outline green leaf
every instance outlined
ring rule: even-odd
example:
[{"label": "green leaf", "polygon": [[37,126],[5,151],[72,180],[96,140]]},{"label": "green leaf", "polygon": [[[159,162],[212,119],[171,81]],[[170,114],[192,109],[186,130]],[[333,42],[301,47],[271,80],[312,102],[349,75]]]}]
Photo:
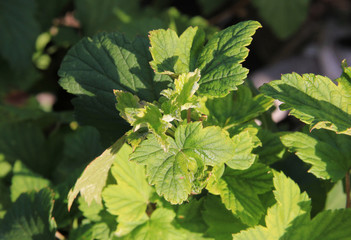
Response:
[{"label": "green leaf", "polygon": [[80,191],[81,196],[84,198],[89,206],[93,200],[97,203],[101,205],[101,194],[102,190],[106,183],[107,176],[111,166],[114,160],[124,155],[127,147],[124,144],[124,138],[120,138],[116,143],[106,150],[98,157],[87,166],[82,174],[78,179],[74,187],[70,191],[68,195],[68,209],[70,209],[74,200]]},{"label": "green leaf", "polygon": [[272,186],[272,178],[273,176],[270,169],[261,163],[256,163],[246,170],[235,170],[228,168],[226,168],[222,176],[218,179],[218,177],[214,177],[210,178],[207,188],[211,194],[220,195],[223,202],[227,208],[231,210],[235,215],[239,217],[242,222],[248,225],[252,226],[258,223],[265,212],[265,210],[257,194],[262,194],[271,190]]},{"label": "green leaf", "polygon": [[102,217],[101,219],[100,213],[103,209],[103,206],[102,206],[94,201],[91,202],[90,205],[85,201],[83,197],[79,197],[78,201],[79,205],[79,209],[83,214],[83,216],[92,221],[95,222],[101,221]]},{"label": "green leaf", "polygon": [[310,211],[310,200],[305,192],[301,194],[299,186],[282,173],[274,173],[274,178],[273,180],[275,189],[274,193],[277,203],[267,210],[267,214],[265,219],[266,227],[260,225],[243,231],[232,236],[234,240],[251,240],[281,239],[288,230],[294,229],[306,221],[306,215],[308,215]]},{"label": "green leaf", "polygon": [[[281,80],[272,81],[271,83],[263,85],[260,90],[265,94],[284,102],[280,107],[281,110],[291,110],[290,114],[296,117],[305,123],[310,124],[311,129],[318,129],[322,128],[349,135],[351,135],[351,97],[347,93],[347,87],[343,84],[335,85],[331,80],[326,77],[312,74],[305,74],[301,76],[296,73],[282,75]],[[345,67],[344,70],[343,76],[337,80],[343,83],[346,76],[350,77],[349,73],[350,69]]]},{"label": "green leaf", "polygon": [[197,68],[194,72],[186,73],[180,75],[174,82],[175,88],[174,90],[167,89],[161,92],[161,95],[165,96],[167,100],[163,102],[161,107],[165,114],[164,118],[169,122],[176,118],[178,121],[182,121],[181,115],[181,111],[186,110],[190,108],[196,108],[198,105],[198,101],[196,96],[193,96],[199,87],[198,82],[200,78],[200,72]]},{"label": "green leaf", "polygon": [[263,20],[270,26],[273,31],[279,38],[284,39],[288,38],[298,30],[301,25],[305,20],[308,14],[308,8],[310,0],[297,0],[293,1],[285,0],[273,0],[267,1],[257,0],[253,0],[252,2],[254,6],[258,8],[259,13]]},{"label": "green leaf", "polygon": [[232,212],[227,210],[226,208],[221,202],[220,198],[212,195],[208,195],[205,201],[204,206],[205,209],[202,213],[204,219],[206,223],[209,227],[207,231],[206,230],[206,235],[213,237],[217,240],[230,240],[233,233],[236,233],[248,227],[239,220],[239,219],[234,216]]},{"label": "green leaf", "polygon": [[292,240],[314,240],[321,239],[325,240],[344,239],[349,239],[351,235],[351,231],[350,227],[351,221],[350,217],[351,215],[351,209],[342,209],[333,211],[330,210],[321,212],[307,224],[302,225],[297,231],[289,231],[285,234]]},{"label": "green leaf", "polygon": [[75,15],[82,25],[85,34],[90,36],[95,34],[99,32],[108,31],[106,32],[116,31],[125,21],[130,22],[131,14],[138,9],[139,0],[132,0],[128,2],[128,3],[122,0],[106,0],[102,3],[98,1],[92,0],[75,0],[76,11]]},{"label": "green leaf", "polygon": [[178,37],[176,32],[171,29],[164,30],[162,29],[151,31],[149,35],[151,46],[150,51],[153,59],[150,63],[151,67],[158,73],[167,74],[174,76],[177,76],[183,73],[191,72],[195,70],[195,66],[196,60],[203,46],[205,39],[205,35],[203,31],[197,27],[189,27],[184,31],[180,37]]},{"label": "green leaf", "polygon": [[196,179],[204,170],[204,165],[214,166],[227,161],[233,156],[234,147],[232,142],[227,133],[218,127],[211,127],[203,128],[200,122],[195,122],[185,125],[180,125],[175,132],[175,139],[168,137],[168,141],[170,145],[168,152],[164,152],[163,148],[159,145],[154,136],[151,136],[140,145],[131,156],[131,160],[135,161],[142,164],[147,165],[147,172],[150,184],[155,184],[157,193],[164,196],[166,200],[174,204],[181,203],[186,200],[192,189],[194,187],[193,183]]},{"label": "green leaf", "polygon": [[256,139],[257,129],[253,128],[245,128],[245,129],[240,132],[240,133],[233,136],[233,140],[235,148],[234,154],[231,160],[227,161],[226,163],[230,168],[234,169],[243,170],[249,168],[254,162],[257,158],[257,155],[253,154],[252,152],[255,147],[256,143]]},{"label": "green leaf", "polygon": [[33,191],[38,191],[42,189],[42,188],[49,187],[50,185],[50,181],[44,178],[39,175],[34,173],[24,166],[20,161],[16,161],[13,168],[13,173],[11,189],[11,199],[13,202],[23,193]]},{"label": "green leaf", "polygon": [[298,132],[284,134],[281,138],[282,142],[290,151],[295,153],[302,160],[307,163],[313,165],[309,171],[319,178],[326,179],[331,179],[336,182],[337,181],[343,179],[346,173],[351,166],[351,154],[349,148],[351,141],[351,136],[345,135],[338,135],[332,131],[324,130],[317,130],[308,135],[304,133]]},{"label": "green leaf", "polygon": [[48,189],[42,189],[40,192],[28,194],[28,193],[21,195],[7,212],[0,226],[0,239],[7,240],[28,240],[55,239],[55,222],[51,215],[53,204],[53,193]]},{"label": "green leaf", "polygon": [[129,155],[133,150],[125,145],[124,156],[116,159],[111,169],[112,174],[116,180],[118,184],[109,185],[103,190],[102,195],[105,204],[109,212],[114,215],[118,215],[118,221],[119,223],[116,234],[120,236],[127,233],[120,227],[124,224],[128,224],[132,222],[139,222],[144,223],[147,219],[146,210],[150,200],[153,190],[149,185],[145,173],[145,167],[129,161]]},{"label": "green leaf", "polygon": [[12,1],[0,1],[0,37],[0,55],[9,62],[12,69],[16,71],[30,67],[32,60],[32,55],[34,51],[34,46],[36,38],[39,34],[40,29],[35,17],[36,5],[34,0],[16,0]]},{"label": "green leaf", "polygon": [[[98,131],[94,128],[89,126],[83,126],[85,127],[80,127],[72,133],[66,134],[64,138],[63,147],[63,159],[57,167],[55,174],[57,179],[64,181],[71,176],[72,178],[72,171],[78,172],[76,170],[82,171],[86,165],[101,154],[104,150],[100,143],[100,135]],[[76,180],[79,176],[79,175],[74,177]]]},{"label": "green leaf", "polygon": [[243,68],[241,64],[248,55],[248,50],[246,47],[251,43],[252,39],[251,37],[261,25],[255,21],[246,21],[227,28],[221,31],[212,37],[203,49],[200,54],[196,64],[196,68],[199,68],[202,76],[199,82],[200,86],[199,93],[203,95],[218,96],[223,96],[229,93],[229,91],[237,89],[238,85],[242,84],[248,73],[247,69]]},{"label": "green leaf", "polygon": [[117,33],[101,33],[91,38],[85,38],[73,47],[69,51],[63,61],[60,69],[58,73],[61,78],[59,84],[70,93],[79,96],[73,100],[77,120],[82,124],[94,126],[99,130],[105,143],[109,144],[113,142],[127,130],[127,124],[118,116],[118,112],[115,109],[115,98],[113,92],[114,89],[128,91],[142,99],[151,102],[158,99],[160,91],[166,88],[170,80],[169,76],[155,75],[149,65],[151,58],[148,48],[148,43],[146,39],[142,38],[136,38],[132,43],[121,34]]},{"label": "green leaf", "polygon": [[8,123],[0,125],[0,152],[5,156],[5,160],[10,163],[14,163],[17,159],[21,161],[29,168],[33,171],[37,172],[44,176],[49,175],[53,163],[48,160],[46,151],[50,145],[40,128],[32,123],[28,122],[21,123]]},{"label": "green leaf", "polygon": [[213,125],[217,125],[223,127],[229,128],[254,119],[262,113],[266,111],[273,106],[273,99],[267,97],[262,94],[258,94],[257,96],[253,96],[250,88],[244,85],[239,85],[237,91],[233,92],[222,98],[211,98],[206,101],[206,106],[209,112],[208,117],[208,122]]}]

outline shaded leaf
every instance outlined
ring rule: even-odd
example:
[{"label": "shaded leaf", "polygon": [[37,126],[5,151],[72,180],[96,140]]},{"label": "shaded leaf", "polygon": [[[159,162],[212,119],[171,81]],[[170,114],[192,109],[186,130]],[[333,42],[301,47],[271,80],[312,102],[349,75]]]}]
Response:
[{"label": "shaded leaf", "polygon": [[51,215],[53,204],[53,193],[47,188],[35,193],[33,192],[29,194],[27,193],[21,195],[13,204],[6,214],[0,226],[0,239],[7,240],[34,240],[55,239],[55,222],[52,218]]},{"label": "shaded leaf", "polygon": [[313,165],[309,171],[319,178],[326,179],[331,179],[335,181],[341,180],[351,166],[351,154],[349,150],[349,147],[351,143],[351,136],[345,135],[338,135],[332,131],[324,130],[317,130],[309,134],[298,132],[284,134],[281,138],[283,144],[288,147],[289,151],[294,152],[302,160],[307,163]]},{"label": "shaded leaf", "polygon": [[1,56],[9,62],[12,69],[21,70],[30,67],[32,60],[32,56],[36,39],[39,34],[40,28],[35,18],[36,5],[34,0],[16,0],[12,1],[0,1],[0,52]]},{"label": "shaded leaf", "polygon": [[288,0],[272,0],[268,1],[254,0],[252,2],[254,6],[258,8],[259,13],[265,23],[270,26],[273,31],[279,38],[284,39],[289,37],[296,32],[307,17],[308,13],[309,5],[310,0],[297,0],[292,2]]},{"label": "shaded leaf", "polygon": [[16,161],[16,162],[13,167],[13,173],[11,189],[11,198],[12,202],[16,202],[14,201],[23,193],[34,191],[38,191],[42,189],[43,188],[49,187],[51,184],[49,180],[44,178],[39,175],[34,173],[24,166],[20,161]]},{"label": "shaded leaf", "polygon": [[115,109],[115,98],[113,92],[114,89],[128,91],[142,99],[151,102],[159,97],[159,92],[167,86],[170,80],[168,76],[155,75],[149,65],[151,59],[151,55],[148,51],[148,42],[143,38],[136,38],[132,43],[121,34],[117,33],[101,33],[91,38],[85,38],[69,50],[62,63],[58,73],[61,78],[59,84],[70,93],[77,95],[79,96],[73,100],[77,120],[82,124],[91,125],[97,128],[100,132],[105,143],[109,144],[113,142],[127,130],[127,124],[118,116],[118,112]]},{"label": "shaded leaf", "polygon": [[240,231],[248,227],[240,221],[237,217],[235,217],[231,211],[227,210],[225,206],[221,202],[220,198],[215,196],[209,195],[206,199],[204,205],[204,210],[202,214],[205,222],[209,227],[207,231],[206,230],[206,235],[213,237],[217,240],[227,240],[232,239],[232,234]]}]

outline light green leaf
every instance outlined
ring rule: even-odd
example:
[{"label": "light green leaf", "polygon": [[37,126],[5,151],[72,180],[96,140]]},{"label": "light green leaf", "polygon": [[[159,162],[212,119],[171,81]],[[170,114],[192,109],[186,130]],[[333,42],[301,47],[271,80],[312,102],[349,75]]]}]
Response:
[{"label": "light green leaf", "polygon": [[333,211],[330,210],[321,212],[314,218],[309,223],[302,225],[295,231],[288,231],[285,236],[292,240],[316,240],[320,239],[327,240],[332,240],[336,239],[341,240],[345,240],[350,239],[351,234],[351,230],[350,226],[351,222],[351,209],[342,209]]},{"label": "light green leaf", "polygon": [[169,76],[155,75],[148,62],[152,59],[148,49],[148,43],[146,39],[142,38],[136,38],[132,43],[121,34],[117,33],[101,33],[91,38],[85,38],[73,47],[70,50],[62,62],[61,67],[58,73],[61,78],[59,84],[70,93],[79,96],[73,100],[77,120],[83,124],[92,125],[99,130],[105,143],[110,144],[113,142],[127,130],[127,124],[119,117],[115,107],[115,98],[113,92],[114,89],[128,91],[142,99],[151,102],[159,98],[160,91],[166,88],[170,81]]},{"label": "light green leaf", "polygon": [[328,192],[325,204],[325,209],[328,210],[332,210],[336,209],[345,208],[345,204],[347,199],[346,193],[344,192],[343,181],[341,180],[334,185],[332,189]]},{"label": "light green leaf", "polygon": [[331,131],[325,130],[317,130],[308,135],[300,132],[288,133],[281,137],[282,142],[290,151],[295,153],[302,160],[307,163],[313,165],[309,171],[319,178],[326,179],[331,179],[335,182],[342,179],[351,166],[351,154],[349,148],[351,141],[351,136],[345,135],[338,135]]},{"label": "light green leaf", "polygon": [[297,31],[306,18],[308,13],[308,8],[310,0],[296,0],[292,1],[288,0],[253,0],[252,2],[254,6],[258,8],[259,13],[264,21],[270,26],[273,31],[279,38],[284,39],[288,38]]},{"label": "light green leaf", "polygon": [[166,131],[171,125],[169,122],[164,120],[162,111],[155,105],[151,103],[145,102],[138,102],[140,101],[138,97],[128,92],[126,92],[115,90],[114,92],[116,96],[117,102],[116,107],[120,112],[121,117],[128,121],[133,127],[133,131],[126,132],[128,137],[129,135],[129,139],[134,145],[139,143],[136,138],[139,134],[136,133],[140,128],[147,127],[156,137],[161,146],[167,151],[169,145],[167,141]]},{"label": "light green leaf", "polygon": [[253,96],[250,88],[244,85],[239,85],[237,91],[233,92],[222,98],[211,98],[206,101],[206,106],[209,111],[208,118],[208,122],[213,125],[217,125],[223,127],[229,128],[254,119],[262,113],[266,111],[273,106],[273,99],[267,97],[262,94],[258,94],[257,96]]},{"label": "light green leaf", "polygon": [[248,50],[246,47],[251,43],[252,39],[251,37],[261,25],[255,21],[247,21],[245,22],[241,22],[233,26],[229,27],[213,36],[202,50],[196,64],[196,68],[199,68],[202,76],[199,82],[200,86],[199,93],[203,95],[218,96],[223,96],[229,93],[229,91],[237,89],[238,85],[242,84],[248,73],[248,69],[243,68],[241,64],[248,55]]},{"label": "light green leaf", "polygon": [[51,239],[55,239],[55,222],[51,215],[53,204],[53,193],[47,188],[36,193],[32,192],[31,194],[26,193],[21,195],[7,212],[0,226],[0,239],[5,240],[16,240]]},{"label": "light green leaf", "polygon": [[95,222],[101,221],[102,217],[101,218],[100,213],[103,209],[103,206],[94,201],[91,202],[90,205],[85,201],[83,197],[79,197],[78,200],[79,205],[79,209],[83,214],[83,216],[92,221]]},{"label": "light green leaf", "polygon": [[32,56],[34,49],[35,40],[39,34],[40,28],[35,18],[36,8],[35,0],[14,0],[12,1],[0,1],[0,55],[9,62],[12,69],[17,71],[23,69],[30,67],[32,60]]},{"label": "light green leaf", "polygon": [[273,180],[275,189],[274,193],[277,203],[267,210],[267,214],[265,219],[266,227],[260,225],[243,231],[232,236],[234,240],[255,240],[280,239],[289,230],[294,229],[299,226],[306,220],[306,216],[309,214],[311,206],[310,205],[310,200],[305,192],[301,194],[299,186],[282,173],[274,173],[274,178]]},{"label": "light green leaf", "polygon": [[10,172],[12,168],[11,164],[6,161],[4,155],[2,154],[0,154],[0,179],[4,177]]},{"label": "light green leaf", "polygon": [[174,204],[181,203],[186,200],[193,187],[193,183],[196,179],[196,176],[200,176],[204,171],[204,165],[214,166],[227,161],[233,156],[234,147],[232,142],[227,133],[218,127],[211,127],[203,128],[200,122],[194,122],[184,125],[180,125],[175,132],[175,139],[168,137],[168,141],[170,145],[168,152],[164,152],[162,148],[157,142],[154,136],[151,136],[140,145],[131,156],[131,160],[135,161],[142,164],[147,165],[147,174],[149,177],[149,182],[156,185],[156,190],[159,195],[163,195],[166,200]]},{"label": "light green leaf", "polygon": [[235,151],[233,156],[231,160],[227,161],[226,163],[230,168],[234,169],[243,170],[249,168],[257,158],[257,155],[253,154],[252,152],[255,147],[256,141],[256,139],[257,129],[253,128],[245,128],[245,129],[240,132],[240,133],[233,136],[233,140],[235,147]]},{"label": "light green leaf", "polygon": [[214,177],[210,178],[207,188],[209,192],[221,196],[222,201],[228,209],[232,210],[233,213],[240,218],[243,223],[252,226],[258,223],[264,214],[265,210],[257,194],[262,194],[271,190],[272,186],[272,173],[270,169],[261,163],[256,163],[246,170],[235,170],[228,168],[226,168],[222,176],[218,179],[218,177]]},{"label": "light green leaf", "polygon": [[33,191],[38,191],[42,189],[42,188],[49,187],[50,185],[50,181],[44,178],[39,175],[34,173],[23,165],[20,161],[16,161],[13,168],[13,173],[11,189],[11,199],[13,202],[23,193]]},{"label": "light green leaf", "polygon": [[119,158],[125,154],[126,145],[124,145],[124,139],[122,136],[116,143],[106,150],[98,157],[94,160],[87,166],[82,174],[78,179],[74,187],[70,191],[68,195],[68,210],[71,207],[74,200],[80,191],[81,196],[84,198],[89,206],[93,200],[97,203],[101,205],[101,194],[102,190],[106,183],[107,176],[111,166],[115,159]]},{"label": "light green leaf", "polygon": [[176,77],[181,74],[191,72],[195,70],[195,66],[196,60],[203,46],[205,39],[205,35],[203,31],[197,27],[188,27],[179,38],[176,32],[171,29],[164,30],[162,29],[151,31],[149,35],[151,46],[150,51],[153,59],[150,63],[151,67],[158,73],[168,74]]},{"label": "light green leaf", "polygon": [[[318,129],[322,128],[349,135],[351,135],[351,98],[349,94],[345,94],[346,90],[345,84],[335,85],[331,80],[326,77],[312,74],[305,74],[301,76],[296,73],[282,75],[281,79],[262,86],[260,90],[265,94],[284,102],[285,103],[279,107],[283,110],[291,110],[290,114],[298,118],[303,122],[311,125],[311,129]],[[346,76],[351,77],[347,74],[350,68],[344,68],[343,78],[336,79],[343,83]]]},{"label": "light green leaf", "polygon": [[153,190],[147,181],[145,173],[145,167],[129,161],[129,155],[133,150],[125,145],[124,156],[116,159],[111,169],[112,174],[116,180],[118,184],[109,185],[103,190],[102,195],[105,204],[109,212],[114,215],[118,215],[118,220],[119,224],[117,228],[117,234],[120,236],[127,233],[121,228],[120,224],[129,224],[135,222],[140,222],[140,224],[147,221],[146,209],[151,197]]},{"label": "light green leaf", "polygon": [[122,240],[154,240],[159,239],[176,240],[186,239],[171,223],[175,217],[175,213],[171,210],[163,208],[157,208],[152,214],[149,220],[142,225],[139,226]]},{"label": "light green leaf", "polygon": [[181,114],[181,110],[186,110],[190,108],[196,108],[198,105],[198,100],[194,95],[198,88],[199,87],[198,82],[200,78],[200,72],[197,68],[194,72],[186,73],[180,75],[174,82],[175,86],[174,90],[167,89],[161,92],[161,95],[165,96],[167,100],[162,103],[162,109],[165,115],[163,119],[169,119],[168,121],[175,119],[182,121]]},{"label": "light green leaf", "polygon": [[206,235],[213,237],[217,240],[228,240],[232,239],[231,235],[240,231],[248,227],[239,220],[239,219],[234,216],[232,212],[227,210],[226,208],[221,202],[220,198],[212,195],[208,195],[205,201],[204,206],[205,209],[202,213],[204,220],[209,227],[207,231],[206,230]]}]

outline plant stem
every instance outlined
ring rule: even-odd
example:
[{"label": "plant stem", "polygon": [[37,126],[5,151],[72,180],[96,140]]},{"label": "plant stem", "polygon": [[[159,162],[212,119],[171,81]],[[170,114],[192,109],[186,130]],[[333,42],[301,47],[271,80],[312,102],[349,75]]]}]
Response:
[{"label": "plant stem", "polygon": [[64,235],[63,235],[58,231],[56,231],[55,236],[57,239],[61,240],[65,240],[66,239]]},{"label": "plant stem", "polygon": [[347,194],[346,198],[347,196],[346,204],[346,208],[351,208],[351,204],[350,191],[350,168],[346,173],[345,180],[346,196]]},{"label": "plant stem", "polygon": [[191,121],[191,109],[190,107],[187,111],[187,123],[190,123]]}]

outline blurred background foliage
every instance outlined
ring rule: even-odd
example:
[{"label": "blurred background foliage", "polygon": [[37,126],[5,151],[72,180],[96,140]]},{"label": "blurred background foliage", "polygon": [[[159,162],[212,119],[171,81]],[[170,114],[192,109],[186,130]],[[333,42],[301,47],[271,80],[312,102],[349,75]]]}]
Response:
[{"label": "blurred background foliage", "polygon": [[[71,102],[72,96],[59,87],[57,72],[62,61],[69,48],[84,37],[105,31],[121,31],[131,40],[136,36],[146,36],[150,30],[162,28],[172,28],[180,34],[189,26],[198,26],[204,30],[209,38],[219,30],[244,20],[259,20],[263,26],[254,37],[249,56],[244,65],[253,73],[266,73],[270,76],[285,73],[289,70],[327,74],[334,62],[325,59],[337,58],[341,48],[343,54],[351,52],[351,2],[347,0],[164,0],[13,0],[0,0],[0,190],[0,220],[4,216],[7,210],[21,193],[49,186],[54,190],[56,199],[53,213],[59,229],[64,229],[71,225],[74,218],[80,214],[77,207],[67,214],[66,198],[68,191],[87,164],[102,152],[106,146],[98,131],[93,127],[75,121]],[[307,166],[294,156],[285,154],[283,160],[272,165],[277,169],[282,169],[301,185],[302,190],[307,190],[313,201],[314,213],[324,208],[328,192],[332,186],[327,182],[322,182],[306,172]],[[271,125],[275,131],[302,129],[302,125],[296,119],[285,116]],[[316,64],[309,58],[295,58],[305,52],[311,58],[311,52],[317,56]],[[332,193],[334,197],[343,195],[342,191],[335,188]],[[260,79],[252,73],[253,85]],[[311,64],[311,69],[304,69]],[[23,175],[27,178],[18,178]]]}]

